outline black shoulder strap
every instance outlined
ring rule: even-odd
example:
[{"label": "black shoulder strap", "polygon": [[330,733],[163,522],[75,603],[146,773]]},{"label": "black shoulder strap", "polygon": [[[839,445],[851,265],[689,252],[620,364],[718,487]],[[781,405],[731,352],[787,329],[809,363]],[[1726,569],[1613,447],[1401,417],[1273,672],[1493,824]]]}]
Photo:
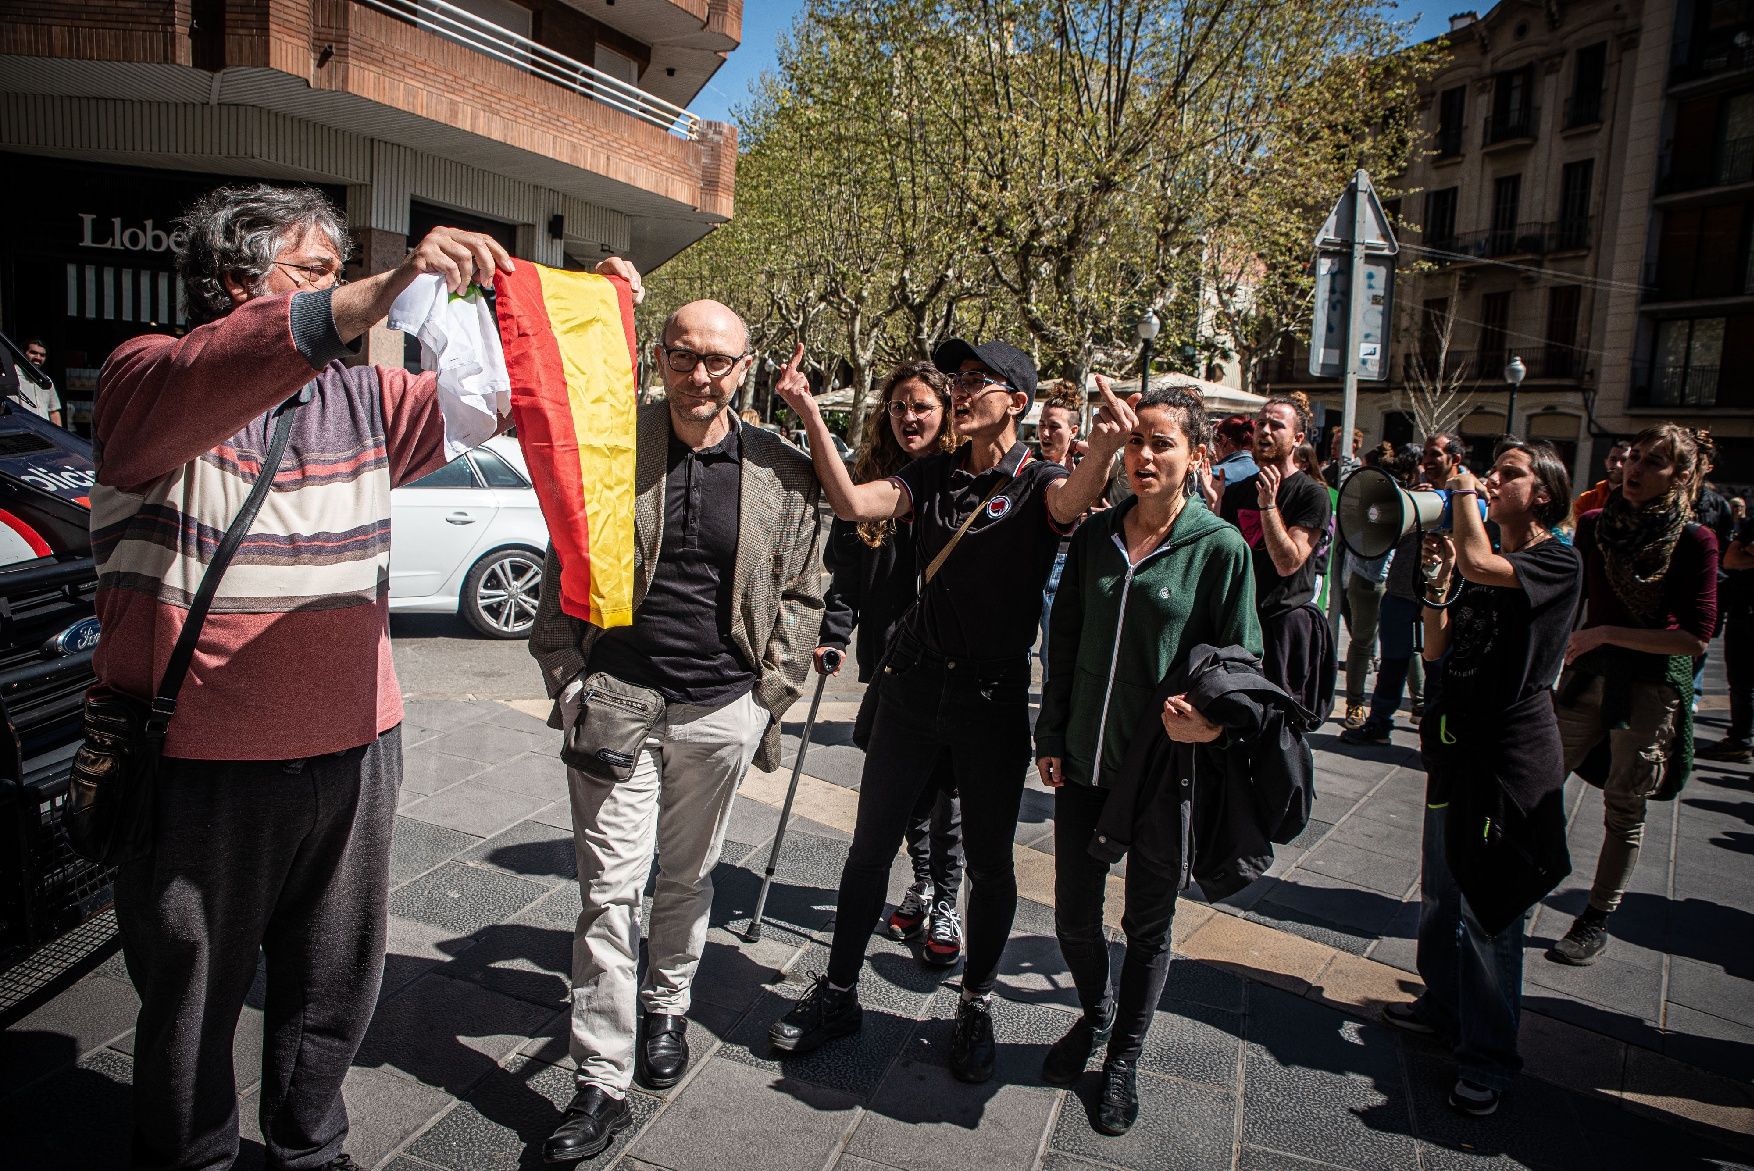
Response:
[{"label": "black shoulder strap", "polygon": [[178,638],[169,658],[157,692],[152,701],[147,728],[149,733],[162,738],[177,707],[177,697],[188,670],[210,607],[221,580],[239,545],[253,523],[277,475],[290,435],[298,404],[305,400],[302,396],[279,409],[270,445],[249,495],[225,533],[201,580]]}]

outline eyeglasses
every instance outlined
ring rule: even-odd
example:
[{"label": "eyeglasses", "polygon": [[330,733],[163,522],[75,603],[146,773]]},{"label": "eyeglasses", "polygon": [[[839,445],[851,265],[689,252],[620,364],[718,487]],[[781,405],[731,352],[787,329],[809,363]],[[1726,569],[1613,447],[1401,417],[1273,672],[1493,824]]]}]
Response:
[{"label": "eyeglasses", "polygon": [[331,282],[328,287],[339,287],[347,283],[344,277],[340,277],[340,266],[332,268],[326,265],[305,265],[275,260],[271,262],[277,266],[289,271],[293,278],[313,287],[319,287],[319,283],[327,279]]},{"label": "eyeglasses", "polygon": [[736,355],[712,353],[702,354],[683,348],[660,346],[660,350],[664,353],[667,366],[673,371],[679,373],[691,373],[697,365],[703,365],[710,377],[717,378],[725,376],[741,361],[748,356],[747,352]]},{"label": "eyeglasses", "polygon": [[940,408],[938,403],[907,403],[899,401],[895,401],[888,404],[886,409],[891,417],[899,419],[910,417],[927,417],[937,412]]},{"label": "eyeglasses", "polygon": [[1013,390],[1012,386],[1004,380],[979,371],[969,371],[950,376],[950,391],[953,396],[965,398],[977,396],[991,390]]}]

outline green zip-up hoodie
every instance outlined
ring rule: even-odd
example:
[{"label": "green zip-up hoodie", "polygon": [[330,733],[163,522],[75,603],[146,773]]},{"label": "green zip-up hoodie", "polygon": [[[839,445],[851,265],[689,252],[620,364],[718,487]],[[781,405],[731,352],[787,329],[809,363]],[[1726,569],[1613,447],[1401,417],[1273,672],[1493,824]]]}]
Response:
[{"label": "green zip-up hoodie", "polygon": [[1035,731],[1036,757],[1060,756],[1068,782],[1105,787],[1111,784],[1161,681],[1194,645],[1239,646],[1260,657],[1263,636],[1256,611],[1251,554],[1243,535],[1195,498],[1185,504],[1164,542],[1133,567],[1128,564],[1122,525],[1137,499],[1090,517],[1074,535],[1049,620],[1049,672]]}]

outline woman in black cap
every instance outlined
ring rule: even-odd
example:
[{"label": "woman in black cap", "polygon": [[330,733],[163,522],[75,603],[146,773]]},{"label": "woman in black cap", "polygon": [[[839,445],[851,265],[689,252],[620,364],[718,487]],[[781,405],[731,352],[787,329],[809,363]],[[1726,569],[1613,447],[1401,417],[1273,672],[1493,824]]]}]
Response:
[{"label": "woman in black cap", "polygon": [[838,518],[855,522],[912,518],[922,584],[919,602],[901,623],[877,679],[878,705],[860,788],[857,824],[840,885],[835,933],[828,970],[771,1030],[770,1041],[781,1052],[801,1053],[858,1030],[863,1019],[855,987],[867,943],[884,906],[889,870],[910,815],[941,754],[948,754],[963,808],[963,832],[970,891],[966,919],[966,963],[950,1058],[951,1073],[971,1083],[990,1079],[995,1058],[989,996],[1018,901],[1011,850],[1031,751],[1028,710],[1029,656],[1040,614],[1040,595],[1061,538],[1101,494],[1112,458],[1133,428],[1134,412],[1099,379],[1103,400],[1089,438],[1091,455],[1075,470],[1031,458],[1016,429],[1036,390],[1036,371],[1029,357],[1006,343],[951,340],[934,352],[934,365],[951,377],[953,422],[964,443],[957,451],[915,461],[888,479],[855,485],[839,460],[817,405],[798,369],[801,345],[775,386],[806,426],[819,477]]}]

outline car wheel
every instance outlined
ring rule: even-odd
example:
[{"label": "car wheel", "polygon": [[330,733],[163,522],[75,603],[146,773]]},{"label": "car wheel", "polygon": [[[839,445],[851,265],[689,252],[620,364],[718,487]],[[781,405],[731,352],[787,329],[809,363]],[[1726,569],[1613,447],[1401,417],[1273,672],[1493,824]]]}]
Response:
[{"label": "car wheel", "polygon": [[533,627],[543,577],[543,558],[539,555],[523,549],[504,549],[484,557],[471,568],[464,582],[460,607],[463,616],[476,631],[490,638],[511,639],[527,637]]}]

